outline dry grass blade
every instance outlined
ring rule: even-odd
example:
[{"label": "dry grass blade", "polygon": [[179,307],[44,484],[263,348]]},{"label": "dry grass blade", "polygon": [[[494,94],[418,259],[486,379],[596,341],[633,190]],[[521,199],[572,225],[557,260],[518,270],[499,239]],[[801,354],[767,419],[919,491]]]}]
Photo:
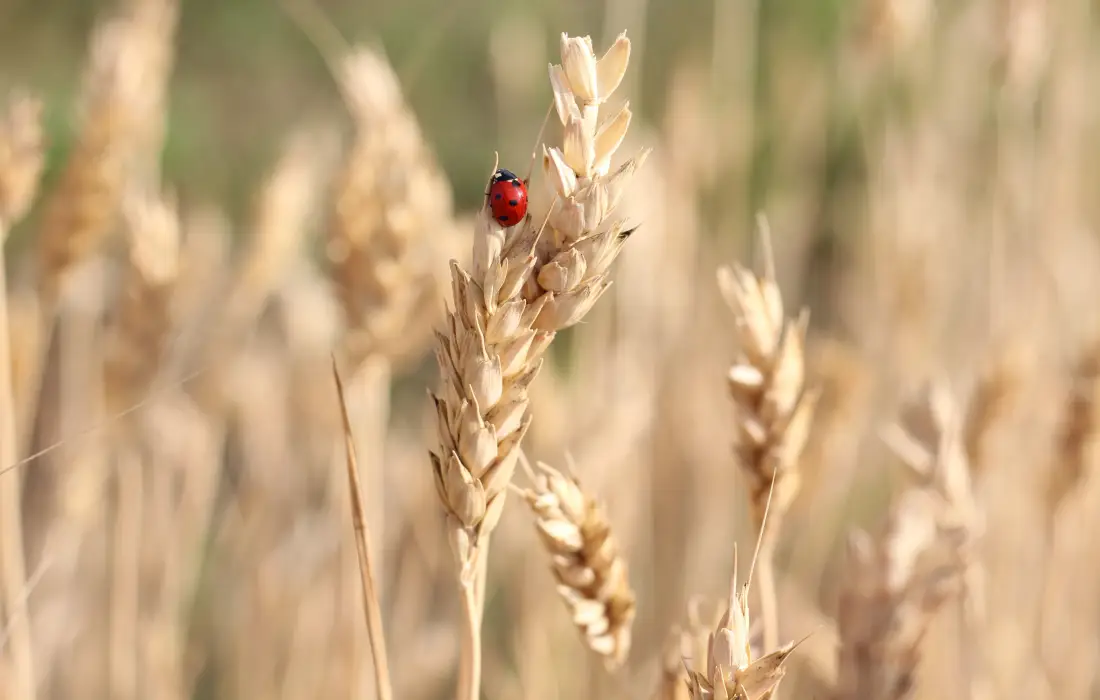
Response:
[{"label": "dry grass blade", "polygon": [[537,528],[541,543],[550,556],[559,594],[572,613],[573,620],[582,633],[589,649],[603,658],[609,670],[617,669],[625,660],[630,650],[632,629],[636,609],[634,593],[629,583],[626,560],[620,552],[609,522],[599,504],[585,492],[573,474],[564,474],[543,463],[538,463],[539,472],[531,474],[532,487],[521,492],[537,519]]},{"label": "dry grass blade", "polygon": [[896,700],[912,697],[921,644],[932,618],[947,601],[966,591],[974,596],[972,607],[980,607],[979,591],[971,590],[974,540],[980,524],[970,488],[970,478],[961,438],[961,420],[948,393],[936,387],[926,396],[906,408],[900,425],[891,427],[885,437],[919,482],[905,491],[893,507],[883,535],[877,541],[857,530],[849,540],[846,575],[838,610],[839,653],[838,694],[841,699]]},{"label": "dry grass blade", "polygon": [[370,641],[375,673],[377,697],[381,700],[392,700],[393,695],[385,644],[380,606],[377,595],[366,520],[360,489],[360,482],[354,442],[344,394],[344,389],[334,357],[332,368],[342,415],[347,456],[347,468],[351,507],[359,559],[364,610]]}]

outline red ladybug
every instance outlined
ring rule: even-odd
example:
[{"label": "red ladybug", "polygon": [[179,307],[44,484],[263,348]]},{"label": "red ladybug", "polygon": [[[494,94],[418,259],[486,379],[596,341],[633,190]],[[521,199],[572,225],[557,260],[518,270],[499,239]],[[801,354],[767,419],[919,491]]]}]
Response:
[{"label": "red ladybug", "polygon": [[487,196],[489,206],[495,219],[504,227],[510,227],[520,222],[526,214],[528,202],[527,184],[519,179],[514,173],[505,169],[498,169],[492,176]]}]

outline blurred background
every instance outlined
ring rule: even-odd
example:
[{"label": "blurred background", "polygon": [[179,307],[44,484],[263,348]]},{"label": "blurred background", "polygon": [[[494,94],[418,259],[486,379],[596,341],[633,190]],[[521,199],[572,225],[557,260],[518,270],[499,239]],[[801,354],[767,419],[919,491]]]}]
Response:
[{"label": "blurred background", "polygon": [[[1100,512],[1095,472],[1100,393],[1098,199],[1097,3],[1086,0],[626,0],[541,2],[317,0],[297,12],[270,0],[0,0],[0,228],[4,254],[10,384],[0,380],[0,696],[7,698],[356,698],[373,696],[347,495],[342,436],[329,363],[335,351],[349,383],[397,697],[451,696],[458,653],[458,593],[426,452],[438,443],[426,391],[438,381],[431,333],[450,294],[448,259],[467,262],[473,220],[494,161],[524,175],[551,99],[546,64],[558,62],[560,33],[590,35],[598,55],[625,29],[633,43],[630,70],[614,101],[629,100],[635,116],[621,158],[653,148],[618,212],[637,229],[612,273],[615,284],[583,323],[559,335],[533,388],[528,454],[564,468],[569,454],[583,485],[606,505],[639,596],[633,648],[626,667],[611,676],[588,653],[559,600],[521,499],[511,499],[493,548],[485,619],[485,698],[676,697],[675,626],[691,628],[689,610],[716,605],[728,589],[735,542],[744,556],[756,542],[734,444],[743,417],[730,400],[725,374],[738,356],[737,329],[714,280],[722,263],[765,270],[755,217],[766,215],[786,316],[811,311],[801,365],[820,398],[797,469],[801,486],[778,535],[776,570],[781,641],[810,637],[789,661],[788,697],[1100,697],[1094,671],[1100,658]],[[855,527],[886,539],[893,505],[909,483],[881,432],[930,380],[949,387],[976,516],[967,532],[966,565],[984,577],[968,595],[914,605],[929,628],[902,665],[919,663],[911,689],[860,695],[845,691],[844,590],[853,590],[848,537]],[[536,162],[532,212],[550,200]],[[559,144],[562,130],[552,121],[542,141]],[[976,596],[983,615],[956,614]]]}]

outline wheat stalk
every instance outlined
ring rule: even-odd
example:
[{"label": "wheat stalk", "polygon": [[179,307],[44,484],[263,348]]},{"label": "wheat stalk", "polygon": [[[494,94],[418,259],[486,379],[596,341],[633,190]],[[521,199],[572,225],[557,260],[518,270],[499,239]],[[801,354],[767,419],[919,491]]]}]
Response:
[{"label": "wheat stalk", "polygon": [[583,490],[573,473],[563,474],[540,461],[537,473],[528,467],[528,474],[533,485],[521,493],[535,515],[540,542],[551,558],[551,565],[559,594],[569,609],[590,650],[603,658],[609,671],[620,667],[629,653],[635,609],[635,596],[628,579],[627,565],[601,506]]},{"label": "wheat stalk", "polygon": [[453,307],[447,314],[445,331],[437,332],[437,360],[442,376],[442,388],[433,397],[438,419],[439,451],[430,453],[438,494],[446,512],[450,542],[459,572],[468,626],[463,681],[464,697],[475,699],[480,685],[479,634],[485,560],[489,536],[499,519],[518,457],[520,443],[531,421],[527,390],[540,368],[542,355],[558,331],[579,322],[610,285],[606,274],[628,236],[622,221],[609,218],[645,152],[609,175],[610,161],[625,135],[631,117],[627,106],[600,124],[599,109],[623,79],[629,58],[630,41],[622,34],[599,61],[589,39],[561,35],[562,64],[549,67],[556,109],[564,127],[564,145],[544,151],[543,170],[553,186],[554,198],[549,208],[546,231],[529,216],[516,227],[502,228],[483,206],[475,222],[472,270],[468,272],[452,260]]},{"label": "wheat stalk", "polygon": [[[10,674],[0,673],[11,678],[6,695],[16,700],[34,698],[34,674],[31,640],[27,617],[20,608],[26,582],[21,505],[22,481],[19,471],[8,469],[19,457],[9,324],[7,298],[6,265],[4,246],[9,229],[26,214],[35,196],[44,160],[44,142],[41,120],[42,102],[25,95],[15,93],[0,119],[0,471],[0,558],[0,590],[2,597],[3,618],[9,621],[9,642],[6,646],[14,668]],[[0,655],[0,668],[7,665]]]},{"label": "wheat stalk", "polygon": [[[778,644],[778,625],[773,562],[774,549],[784,516],[799,490],[800,482],[797,464],[807,440],[818,395],[816,390],[806,389],[805,340],[809,311],[803,311],[795,322],[785,318],[781,293],[777,283],[766,221],[761,217],[759,224],[759,237],[764,253],[764,272],[761,276],[740,265],[720,268],[718,275],[719,288],[734,314],[739,355],[728,374],[729,389],[736,408],[735,454],[739,465],[748,482],[750,513],[762,544],[759,560],[761,605],[764,625],[764,644],[770,649]],[[769,512],[770,528],[764,529],[765,512]]]}]

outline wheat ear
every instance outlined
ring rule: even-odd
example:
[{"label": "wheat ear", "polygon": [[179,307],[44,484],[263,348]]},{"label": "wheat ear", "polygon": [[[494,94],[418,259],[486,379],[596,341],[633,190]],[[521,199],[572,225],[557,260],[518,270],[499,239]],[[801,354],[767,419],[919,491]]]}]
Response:
[{"label": "wheat ear", "polygon": [[574,623],[582,633],[589,649],[602,658],[610,671],[620,667],[629,653],[633,621],[636,613],[636,598],[629,582],[627,565],[601,506],[583,490],[580,483],[572,473],[564,474],[540,461],[538,471],[528,470],[532,486],[521,493],[536,517],[536,525],[541,543],[551,558],[551,565],[559,594],[571,612]]},{"label": "wheat ear", "polygon": [[[488,538],[499,519],[518,457],[520,443],[531,422],[527,389],[540,369],[541,357],[557,331],[579,322],[610,284],[606,274],[629,234],[622,221],[609,219],[625,187],[645,153],[629,161],[609,176],[610,161],[625,135],[631,116],[627,106],[600,123],[599,108],[619,85],[628,65],[630,44],[624,33],[599,60],[588,37],[561,36],[562,64],[549,66],[557,113],[564,126],[564,147],[545,150],[542,167],[555,193],[543,228],[529,215],[517,226],[503,229],[483,206],[475,222],[472,271],[466,271],[452,260],[453,309],[448,312],[445,330],[437,333],[437,356],[443,387],[433,396],[438,418],[439,450],[430,454],[438,493],[446,513],[450,540],[458,569],[469,626],[466,647],[477,645]],[[480,663],[471,656],[464,661],[463,697],[476,699],[480,682]]]},{"label": "wheat ear", "polygon": [[343,309],[347,327],[346,350],[354,366],[373,353],[396,361],[424,348],[438,315],[438,299],[442,284],[437,271],[444,259],[438,252],[447,250],[456,234],[450,186],[423,137],[414,115],[404,100],[395,73],[382,55],[361,46],[349,52],[337,69],[342,93],[355,125],[354,141],[337,178],[326,249],[332,276]]},{"label": "wheat ear", "polygon": [[[797,464],[807,440],[818,395],[816,390],[807,389],[805,370],[805,340],[809,313],[805,311],[794,321],[785,318],[782,297],[777,283],[766,221],[761,217],[759,221],[759,238],[764,255],[764,275],[758,275],[740,265],[721,268],[718,274],[719,288],[734,314],[739,355],[728,375],[729,388],[736,410],[735,454],[739,465],[748,482],[751,517],[762,543],[758,565],[765,647],[772,648],[778,644],[778,620],[773,565],[774,549],[783,519],[800,486]],[[769,513],[769,528],[764,527],[766,509]]]},{"label": "wheat ear", "polygon": [[962,440],[962,422],[948,393],[936,386],[923,398],[907,407],[899,424],[891,427],[884,436],[918,481],[903,493],[892,509],[883,534],[876,541],[860,530],[853,533],[849,541],[845,578],[838,606],[839,660],[837,697],[849,700],[898,700],[912,697],[921,644],[932,618],[945,603],[966,589],[978,522]]}]

